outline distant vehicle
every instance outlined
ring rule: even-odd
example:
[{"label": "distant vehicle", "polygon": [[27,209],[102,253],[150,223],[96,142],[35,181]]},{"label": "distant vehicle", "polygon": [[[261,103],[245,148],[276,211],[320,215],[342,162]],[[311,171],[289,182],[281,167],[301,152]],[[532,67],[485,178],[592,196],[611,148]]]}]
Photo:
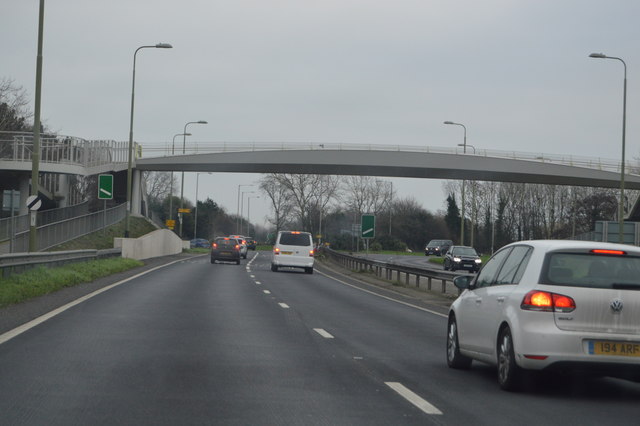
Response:
[{"label": "distant vehicle", "polygon": [[463,270],[467,270],[470,272],[476,272],[480,269],[482,262],[475,249],[467,246],[451,246],[444,256],[444,269],[454,271],[459,269]]},{"label": "distant vehicle", "polygon": [[453,240],[438,239],[434,239],[427,244],[425,248],[425,256],[434,255],[441,256],[446,253],[449,247],[453,245]]},{"label": "distant vehicle", "polygon": [[277,236],[273,251],[271,266],[272,271],[277,272],[280,267],[290,267],[303,268],[306,273],[312,274],[314,265],[314,247],[311,234],[307,232],[291,231],[280,231]]},{"label": "distant vehicle", "polygon": [[232,238],[237,239],[241,247],[241,255],[243,259],[247,259],[248,249],[247,243],[246,241],[246,237],[245,237],[241,235],[230,235],[229,238]]},{"label": "distant vehicle", "polygon": [[210,248],[210,244],[209,240],[201,238],[198,238],[190,240],[190,247],[193,248]]},{"label": "distant vehicle", "polygon": [[257,243],[256,240],[255,240],[250,237],[245,241],[247,241],[247,245],[248,249],[252,250],[256,250]]},{"label": "distant vehicle", "polygon": [[241,249],[240,245],[236,239],[227,237],[217,237],[211,245],[211,263],[213,264],[217,261],[229,261],[237,263],[235,264],[240,264],[241,253]]},{"label": "distant vehicle", "polygon": [[599,376],[613,376],[640,382],[640,279],[640,248],[634,246],[582,241],[540,240],[511,243],[495,253],[476,276],[463,275],[455,278],[454,283],[462,292],[449,308],[446,351],[448,367],[467,370],[474,360],[496,365],[498,383],[504,390],[515,390],[520,386],[525,370],[549,371],[559,373],[580,373]]}]

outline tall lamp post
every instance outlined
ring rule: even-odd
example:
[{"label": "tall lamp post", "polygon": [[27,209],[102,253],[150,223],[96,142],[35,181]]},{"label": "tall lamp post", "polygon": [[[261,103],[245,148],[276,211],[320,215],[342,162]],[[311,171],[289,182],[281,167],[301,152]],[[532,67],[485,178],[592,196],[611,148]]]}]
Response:
[{"label": "tall lamp post", "polygon": [[132,208],[131,202],[132,184],[132,167],[133,145],[133,125],[134,117],[135,79],[136,57],[139,50],[147,48],[172,48],[172,45],[167,43],[159,43],[155,45],[141,46],[135,50],[133,58],[133,68],[132,87],[131,98],[130,121],[130,125],[128,149],[127,189],[127,196],[126,200],[127,202],[125,226],[124,238],[128,238],[130,233],[130,216]]},{"label": "tall lamp post", "polygon": [[192,238],[196,239],[197,237],[197,224],[198,218],[197,214],[198,210],[198,191],[199,175],[204,174],[211,174],[211,172],[200,172],[202,173],[197,173],[196,182],[195,208],[194,227],[194,237]]},{"label": "tall lamp post", "polygon": [[248,204],[247,213],[248,224],[247,225],[247,236],[251,235],[250,234],[250,224],[251,226],[250,220],[251,222],[250,215],[250,199],[255,198],[260,198],[260,196],[251,196],[247,197]]},{"label": "tall lamp post", "polygon": [[[172,204],[173,198],[173,171],[171,171],[170,190],[170,194],[169,215],[169,219],[172,220],[173,218],[173,202]],[[172,156],[176,155],[175,154],[175,140],[177,136],[191,136],[191,134],[189,133],[180,133],[182,134],[178,134],[174,135],[172,145]]]},{"label": "tall lamp post", "polygon": [[236,229],[236,234],[240,234],[241,232],[239,228],[240,228],[240,209],[241,187],[251,187],[254,185],[246,184],[239,184],[238,186],[237,199],[237,208]]},{"label": "tall lamp post", "polygon": [[[465,182],[463,179],[462,183],[461,204],[461,223],[460,240],[460,244],[464,246],[464,242],[465,208]],[[464,130],[464,137],[462,147],[463,145],[463,153],[467,154],[466,153],[466,128],[463,124],[450,121],[444,121],[444,124],[449,125],[454,125],[461,126]]]},{"label": "tall lamp post", "polygon": [[[472,208],[470,224],[470,246],[473,247],[474,245],[474,232],[475,232],[474,228],[476,215],[475,194],[475,182],[472,182]],[[470,144],[466,144],[466,147],[469,147],[473,149],[474,155],[476,154],[476,147]],[[465,144],[459,144],[457,145],[465,147]]]},{"label": "tall lamp post", "polygon": [[[187,126],[190,124],[208,124],[208,122],[203,120],[188,122],[184,125],[183,138],[183,155],[185,154],[186,146]],[[184,205],[184,170],[181,175],[181,192],[180,209],[182,209]],[[183,220],[182,222],[182,212],[179,215],[179,235],[182,239]]]},{"label": "tall lamp post", "polygon": [[612,59],[620,61],[623,65],[624,71],[623,98],[623,108],[622,131],[622,142],[621,165],[620,190],[620,197],[618,211],[619,233],[619,243],[624,243],[624,236],[623,232],[624,222],[624,190],[625,182],[624,184],[625,176],[625,146],[626,124],[626,104],[627,82],[627,69],[625,61],[618,57],[608,56],[602,53],[591,53],[588,57],[602,59]]},{"label": "tall lamp post", "polygon": [[244,212],[243,208],[244,200],[244,195],[247,194],[255,193],[255,191],[242,191],[241,196],[241,200],[240,219],[240,225],[239,230],[240,228],[240,234],[242,234],[243,224],[244,218],[243,216]]}]

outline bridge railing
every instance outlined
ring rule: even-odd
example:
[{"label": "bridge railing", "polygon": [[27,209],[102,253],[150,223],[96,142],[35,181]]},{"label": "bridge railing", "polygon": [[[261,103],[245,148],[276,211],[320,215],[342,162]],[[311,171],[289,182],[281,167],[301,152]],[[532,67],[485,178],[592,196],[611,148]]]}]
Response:
[{"label": "bridge railing", "polygon": [[[540,153],[478,149],[474,152],[467,149],[466,153],[460,147],[439,147],[404,145],[355,144],[343,143],[312,143],[308,142],[292,143],[266,143],[250,142],[246,143],[230,142],[196,142],[190,141],[185,150],[186,155],[210,153],[241,152],[270,151],[278,150],[343,151],[385,151],[467,155],[467,156],[512,159],[549,163],[607,171],[620,172],[620,161],[610,159],[571,155],[555,155]],[[163,144],[145,144],[142,148],[142,152],[145,157],[153,157],[172,156],[172,144],[167,142]],[[626,172],[637,170],[637,165],[625,161]],[[176,155],[182,155],[181,150],[176,150]]]}]

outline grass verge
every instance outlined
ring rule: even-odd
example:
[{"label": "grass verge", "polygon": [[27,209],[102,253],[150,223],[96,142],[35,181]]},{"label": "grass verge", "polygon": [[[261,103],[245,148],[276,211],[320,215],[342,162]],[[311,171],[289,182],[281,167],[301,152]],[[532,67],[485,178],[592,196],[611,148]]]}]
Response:
[{"label": "grass verge", "polygon": [[0,279],[0,308],[13,304],[17,304],[32,298],[53,292],[82,283],[94,281],[96,279],[143,265],[143,263],[137,260],[121,258],[110,258],[72,264],[54,268],[38,267],[20,274],[12,275],[5,279]]}]

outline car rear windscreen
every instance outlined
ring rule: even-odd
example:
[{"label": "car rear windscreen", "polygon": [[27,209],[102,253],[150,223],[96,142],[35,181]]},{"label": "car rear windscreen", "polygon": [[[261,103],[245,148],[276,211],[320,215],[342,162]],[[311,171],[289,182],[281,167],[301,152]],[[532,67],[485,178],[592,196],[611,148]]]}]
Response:
[{"label": "car rear windscreen", "polygon": [[236,240],[229,240],[219,239],[221,240],[216,240],[218,247],[235,247],[236,243],[237,244]]},{"label": "car rear windscreen", "polygon": [[286,233],[281,234],[279,244],[285,245],[302,246],[311,246],[311,239],[309,235],[310,234]]},{"label": "car rear windscreen", "polygon": [[596,288],[640,290],[640,257],[625,255],[603,255],[580,253],[549,253],[547,257],[541,280],[545,284]]}]

